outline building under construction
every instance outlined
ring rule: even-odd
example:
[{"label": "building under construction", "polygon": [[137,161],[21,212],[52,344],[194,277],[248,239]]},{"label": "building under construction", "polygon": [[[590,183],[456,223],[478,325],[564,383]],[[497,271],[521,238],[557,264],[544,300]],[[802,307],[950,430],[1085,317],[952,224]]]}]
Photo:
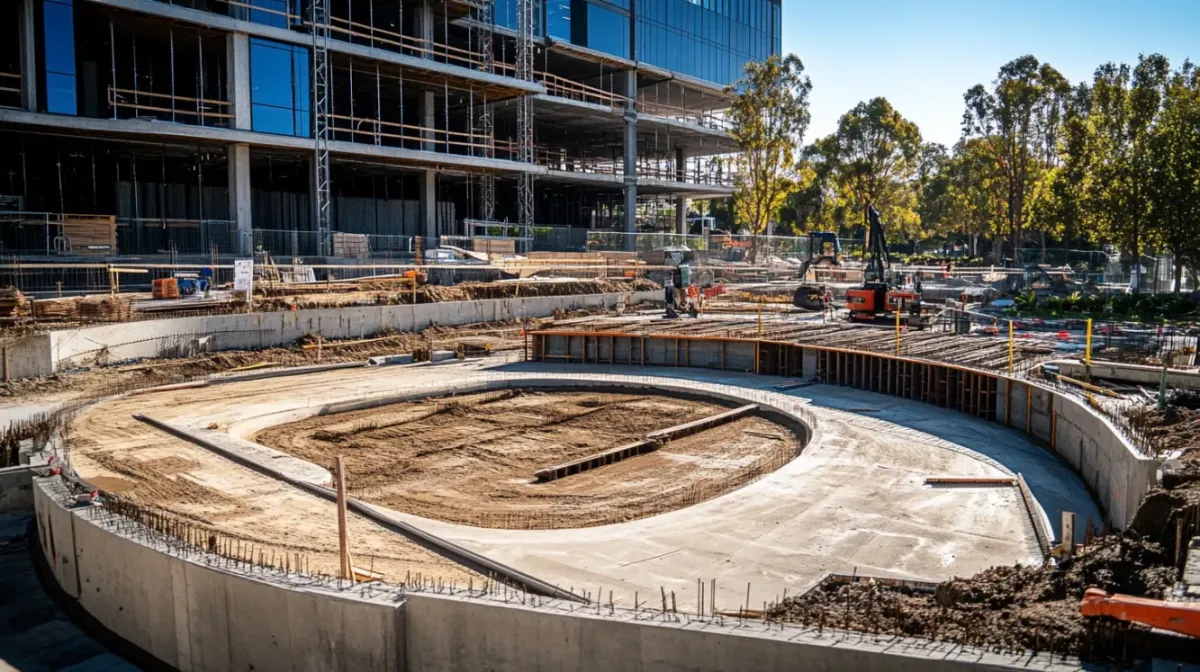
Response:
[{"label": "building under construction", "polygon": [[371,235],[371,253],[410,250],[412,237],[495,235],[531,239],[536,229],[559,249],[580,249],[590,228],[622,231],[684,229],[689,200],[729,196],[733,192],[727,157],[737,150],[721,115],[744,64],[780,52],[779,0],[435,0],[13,0],[0,9],[0,255],[53,256],[245,253],[258,249],[297,256],[333,255],[335,233]]}]

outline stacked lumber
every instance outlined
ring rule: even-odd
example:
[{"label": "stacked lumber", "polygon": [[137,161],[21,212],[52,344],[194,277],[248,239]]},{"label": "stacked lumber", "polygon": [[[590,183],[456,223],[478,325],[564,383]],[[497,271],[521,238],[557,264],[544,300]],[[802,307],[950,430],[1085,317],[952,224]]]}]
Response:
[{"label": "stacked lumber", "polygon": [[4,289],[0,289],[0,317],[7,318],[15,318],[28,316],[30,313],[30,303],[20,290],[12,287]]},{"label": "stacked lumber", "polygon": [[66,215],[62,223],[63,236],[69,243],[69,253],[79,255],[113,255],[117,253],[115,216],[103,215]]},{"label": "stacked lumber", "polygon": [[87,321],[116,322],[129,320],[132,314],[132,304],[130,295],[116,295],[114,296],[85,296],[79,302],[79,313],[81,319]]},{"label": "stacked lumber", "polygon": [[79,318],[79,300],[75,297],[67,298],[52,298],[33,301],[33,316],[40,320],[50,320],[71,321]]}]

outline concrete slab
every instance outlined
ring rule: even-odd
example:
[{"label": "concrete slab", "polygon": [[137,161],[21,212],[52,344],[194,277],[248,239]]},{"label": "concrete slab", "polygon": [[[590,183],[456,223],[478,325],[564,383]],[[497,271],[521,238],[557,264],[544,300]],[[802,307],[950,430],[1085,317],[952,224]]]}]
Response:
[{"label": "concrete slab", "polygon": [[[635,595],[674,591],[681,609],[695,602],[696,580],[718,580],[717,607],[735,608],[744,603],[748,583],[752,607],[807,588],[831,571],[934,581],[975,572],[992,565],[1036,562],[1039,550],[1016,488],[938,488],[924,484],[926,476],[1003,476],[1029,471],[1053,521],[1066,506],[1086,517],[1088,492],[1069,470],[1019,434],[987,422],[923,404],[823,384],[776,392],[780,378],[691,369],[648,369],[612,366],[497,363],[490,359],[421,367],[376,367],[316,373],[302,377],[238,383],[138,398],[155,406],[139,410],[164,420],[186,424],[199,417],[244,436],[247,428],[307,417],[331,406],[454,386],[505,385],[512,381],[633,382],[713,392],[798,412],[814,429],[812,441],[799,458],[755,483],[692,507],[629,523],[572,530],[493,530],[454,525],[393,511],[389,515],[535,576],[575,590],[612,590],[619,603],[631,604]],[[206,460],[206,482],[213,482],[215,463]],[[269,525],[274,511],[265,511],[260,524]]]}]

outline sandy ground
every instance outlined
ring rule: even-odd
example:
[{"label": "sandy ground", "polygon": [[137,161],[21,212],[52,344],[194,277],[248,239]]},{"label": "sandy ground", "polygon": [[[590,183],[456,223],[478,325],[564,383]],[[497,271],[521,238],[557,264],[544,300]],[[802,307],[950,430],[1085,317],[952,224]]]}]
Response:
[{"label": "sandy ground", "polygon": [[724,412],[721,406],[662,396],[571,392],[551,393],[503,391],[400,404],[331,416],[321,416],[267,429],[256,436],[255,441],[332,469],[334,455],[345,455],[353,494],[370,502],[429,518],[486,527],[545,529],[585,527],[644,518],[718,496],[747,482],[747,470],[757,475],[781,465],[797,453],[797,440],[787,429],[764,419],[749,417],[668,443],[656,452],[546,483],[536,483],[533,472],[640,439],[649,432]]},{"label": "sandy ground", "polygon": [[[180,518],[229,537],[254,543],[260,551],[291,556],[301,554],[308,569],[335,575],[338,570],[338,538],[335,505],[235,464],[134,420],[131,415],[153,406],[146,397],[133,397],[92,407],[71,423],[71,460],[83,478],[146,505],[172,512]],[[387,581],[399,584],[414,576],[466,583],[472,573],[460,566],[380,528],[370,520],[350,514],[349,533],[355,565],[382,573]]]}]

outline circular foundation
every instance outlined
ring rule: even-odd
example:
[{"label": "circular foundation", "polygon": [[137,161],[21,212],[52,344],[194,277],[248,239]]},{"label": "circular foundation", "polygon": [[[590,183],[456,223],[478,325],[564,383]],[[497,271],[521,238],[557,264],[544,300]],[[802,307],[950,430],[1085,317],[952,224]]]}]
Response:
[{"label": "circular foundation", "polygon": [[329,415],[321,415],[264,429],[256,434],[254,441],[331,469],[336,455],[344,456],[354,496],[391,509],[438,520],[488,528],[553,529],[586,527],[634,520],[689,506],[731,491],[786,464],[800,452],[806,432],[758,415],[747,415],[663,443],[659,448],[541,483],[534,475],[537,471],[593,456],[642,439],[647,433],[717,415],[741,404],[702,395],[667,395],[655,390],[589,388],[509,389],[426,398]]}]

